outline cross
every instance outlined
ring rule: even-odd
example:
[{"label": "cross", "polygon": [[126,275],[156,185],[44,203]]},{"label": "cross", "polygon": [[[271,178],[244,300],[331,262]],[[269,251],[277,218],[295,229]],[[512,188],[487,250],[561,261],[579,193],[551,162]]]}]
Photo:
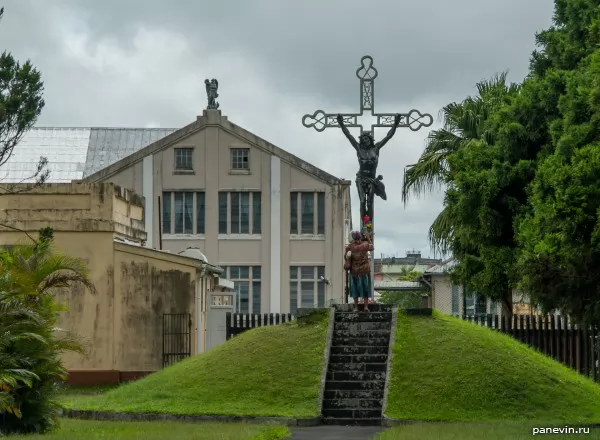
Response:
[{"label": "cross", "polygon": [[[361,66],[356,70],[356,75],[359,79],[360,87],[359,91],[360,95],[360,113],[356,113],[342,114],[345,125],[350,128],[354,127],[360,129],[361,134],[367,131],[374,135],[374,128],[378,127],[385,128],[385,127],[392,128],[396,114],[380,114],[374,113],[374,90],[375,80],[378,75],[378,72],[373,65],[373,58],[367,55],[361,58]],[[314,129],[321,132],[327,128],[335,127],[339,127],[337,120],[338,113],[326,113],[322,110],[316,110],[312,115],[308,114],[303,117],[302,122],[305,127]],[[433,122],[432,116],[428,114],[423,114],[415,109],[400,114],[402,119],[397,127],[408,128],[413,131],[417,131],[421,128],[431,126]],[[370,130],[365,130],[359,121],[359,117],[370,116],[375,122],[371,124]]]},{"label": "cross", "polygon": [[[393,127],[396,114],[378,114],[374,112],[374,91],[375,79],[379,75],[373,64],[373,57],[366,55],[361,58],[361,65],[356,72],[360,86],[360,113],[341,114],[345,126],[349,128],[360,128],[360,134],[368,132],[373,136],[375,127]],[[305,127],[314,129],[321,132],[328,128],[339,127],[337,119],[338,113],[326,113],[322,110],[316,110],[312,115],[308,114],[303,117],[302,122]],[[430,114],[423,114],[416,109],[412,109],[406,113],[400,113],[400,122],[397,127],[408,128],[413,131],[417,131],[423,127],[430,127],[434,121]],[[371,299],[374,300],[374,250],[371,257]],[[358,118],[368,116],[374,121],[370,125],[370,130],[365,130]],[[372,227],[374,233],[374,219],[371,219]],[[365,226],[361,217],[361,229]],[[374,210],[370,205],[371,214]]]}]

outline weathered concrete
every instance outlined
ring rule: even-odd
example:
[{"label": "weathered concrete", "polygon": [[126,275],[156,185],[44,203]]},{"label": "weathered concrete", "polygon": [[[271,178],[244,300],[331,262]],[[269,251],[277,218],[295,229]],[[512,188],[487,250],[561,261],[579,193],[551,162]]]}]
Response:
[{"label": "weathered concrete", "polygon": [[374,312],[348,312],[348,305],[338,305],[336,309],[330,360],[328,367],[326,388],[323,398],[322,414],[324,423],[331,425],[360,425],[377,426],[381,425],[383,393],[386,377],[392,315],[390,306],[382,305],[373,305]]},{"label": "weathered concrete", "polygon": [[319,403],[318,414],[322,414],[324,396],[327,377],[327,372],[329,367],[329,363],[331,358],[331,351],[332,343],[335,321],[335,308],[329,308],[328,328],[325,345],[324,356],[324,363],[321,378],[320,388],[319,395]]},{"label": "weathered concrete", "polygon": [[394,308],[392,312],[391,330],[389,347],[387,361],[387,372],[385,384],[383,401],[382,408],[382,423],[384,423],[386,419],[385,414],[387,406],[387,400],[389,392],[391,372],[391,366],[393,362],[393,348],[394,346],[397,327],[398,309]]},{"label": "weathered concrete", "polygon": [[381,427],[350,426],[319,426],[321,427],[301,428],[292,429],[292,440],[367,440],[372,439],[375,435],[383,430]]}]

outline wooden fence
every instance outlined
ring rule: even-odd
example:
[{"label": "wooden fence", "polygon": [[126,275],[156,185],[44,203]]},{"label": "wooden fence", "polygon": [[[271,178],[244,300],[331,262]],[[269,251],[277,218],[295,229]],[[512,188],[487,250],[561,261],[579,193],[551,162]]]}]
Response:
[{"label": "wooden fence", "polygon": [[593,327],[583,328],[575,324],[566,316],[547,316],[513,315],[512,319],[495,315],[485,315],[481,316],[462,316],[464,320],[494,329],[507,334],[563,364],[596,381],[600,381],[600,373],[599,364],[600,354],[599,350],[600,334],[599,330]]},{"label": "wooden fence", "polygon": [[296,318],[291,314],[255,314],[250,314],[234,313],[228,312],[226,315],[226,340],[228,340],[232,337],[251,329],[263,326],[276,325],[290,321]]}]

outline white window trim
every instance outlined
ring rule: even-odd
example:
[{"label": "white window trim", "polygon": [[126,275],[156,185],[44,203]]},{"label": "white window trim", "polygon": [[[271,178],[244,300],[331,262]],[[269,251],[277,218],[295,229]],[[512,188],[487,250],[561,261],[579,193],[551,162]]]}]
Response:
[{"label": "white window trim", "polygon": [[302,282],[313,282],[314,287],[313,298],[313,303],[312,307],[318,307],[318,289],[319,283],[323,284],[323,299],[324,305],[327,304],[327,290],[326,286],[318,277],[318,268],[322,266],[325,279],[326,269],[326,265],[323,263],[311,263],[290,263],[288,270],[292,267],[312,267],[314,272],[312,280],[308,279],[301,279],[299,272],[296,279],[289,278],[289,286],[292,282],[297,284],[296,310],[303,308],[302,303],[302,296],[300,287]]},{"label": "white window trim", "polygon": [[[229,145],[229,155],[228,159],[229,163],[228,167],[230,175],[247,175],[251,174],[251,149],[249,145]],[[233,165],[232,157],[233,151],[237,149],[243,149],[248,151],[248,169],[234,169],[232,165]]]},{"label": "white window trim", "polygon": [[[256,314],[260,314],[262,310],[256,311],[253,310],[253,282],[258,280],[261,284],[260,289],[260,307],[263,308],[262,288],[263,290],[263,278],[262,263],[220,263],[218,264],[226,269],[223,275],[234,283],[235,300],[239,302],[235,304],[237,313],[241,313],[238,306],[240,299],[237,290],[235,286],[235,282],[240,281],[245,281],[249,282],[248,301],[248,311],[243,313]],[[247,267],[249,270],[249,278],[245,279],[238,279],[230,278],[230,266]],[[260,267],[261,274],[261,278],[255,280],[252,276],[252,268],[256,266]]]},{"label": "white window trim", "polygon": [[[194,164],[195,150],[195,146],[180,145],[173,148],[173,172],[176,173],[190,174],[194,173]],[[181,169],[177,168],[177,151],[182,149],[187,149],[191,150],[191,168]]]},{"label": "white window trim", "polygon": [[[163,190],[161,193],[161,207],[160,205],[161,213],[161,230],[163,239],[179,240],[192,239],[204,239],[206,231],[206,193],[205,189],[196,190],[188,189],[178,189],[174,190]],[[205,193],[205,208],[204,212],[205,220],[205,232],[200,234],[196,233],[184,233],[164,232],[164,226],[162,216],[164,215],[163,211],[163,202],[164,193],[168,193],[172,194],[171,199],[171,211],[170,220],[171,230],[174,231],[175,227],[175,199],[174,194],[178,192],[187,193],[194,193],[192,206],[193,214],[193,230],[197,232],[197,197],[196,193]]]},{"label": "white window trim", "polygon": [[[231,233],[231,193],[247,193],[251,194],[250,198],[249,213],[249,231],[253,231],[254,221],[253,201],[254,195],[251,193],[261,193],[261,223],[263,222],[262,204],[264,199],[261,189],[246,189],[242,190],[236,189],[220,189],[218,193],[227,192],[227,234],[222,233],[218,233],[218,239],[227,240],[260,240],[262,237],[263,228],[261,224],[261,234],[245,233]],[[217,206],[217,230],[219,230],[219,206]],[[217,205],[218,203],[218,199],[219,195],[217,195]]]},{"label": "white window trim", "polygon": [[[301,193],[314,193],[314,204],[313,233],[311,234],[303,234],[299,232],[298,233],[290,234],[290,240],[305,240],[320,241],[325,240],[326,233],[320,234],[314,233],[315,230],[318,230],[318,220],[319,216],[318,201],[318,193],[324,193],[324,229],[326,229],[326,221],[327,223],[326,214],[327,211],[326,206],[327,202],[326,191],[312,188],[314,189],[290,189],[290,198],[292,193],[298,193],[297,202],[297,230],[300,231],[302,224],[301,220],[302,216],[301,207],[302,206],[301,199]],[[291,204],[290,206],[290,223],[291,221]]]}]

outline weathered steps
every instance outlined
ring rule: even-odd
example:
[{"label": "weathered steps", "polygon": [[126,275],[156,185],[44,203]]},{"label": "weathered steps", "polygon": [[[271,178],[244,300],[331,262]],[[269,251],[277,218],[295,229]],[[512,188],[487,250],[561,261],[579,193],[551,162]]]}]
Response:
[{"label": "weathered steps", "polygon": [[323,423],[342,425],[381,425],[382,409],[391,329],[392,307],[385,305],[370,305],[371,312],[352,312],[352,305],[338,305],[335,312],[334,327],[322,406]]}]

